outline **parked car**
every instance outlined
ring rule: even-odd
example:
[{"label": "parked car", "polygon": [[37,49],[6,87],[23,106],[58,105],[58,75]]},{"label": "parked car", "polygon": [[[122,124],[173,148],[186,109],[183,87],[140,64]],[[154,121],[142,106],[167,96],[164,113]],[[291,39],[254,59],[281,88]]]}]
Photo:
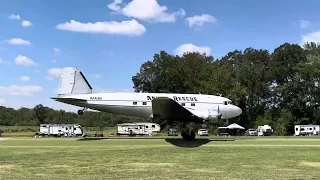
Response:
[{"label": "parked car", "polygon": [[249,136],[257,136],[258,134],[258,133],[257,129],[249,129],[246,131],[246,135]]},{"label": "parked car", "polygon": [[169,129],[168,132],[168,136],[178,136],[178,133],[176,129]]},{"label": "parked car", "polygon": [[203,136],[208,136],[208,132],[207,129],[199,129],[198,131],[198,135]]}]

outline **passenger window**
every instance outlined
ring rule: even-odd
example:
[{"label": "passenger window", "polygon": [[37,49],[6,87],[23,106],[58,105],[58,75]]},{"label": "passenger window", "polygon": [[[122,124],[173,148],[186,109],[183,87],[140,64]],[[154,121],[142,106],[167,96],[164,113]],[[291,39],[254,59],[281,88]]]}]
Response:
[{"label": "passenger window", "polygon": [[143,105],[147,105],[147,102],[143,102]]},{"label": "passenger window", "polygon": [[227,105],[227,101],[222,102],[225,104],[223,105]]},{"label": "passenger window", "polygon": [[152,125],[152,128],[155,128],[155,125]]},{"label": "passenger window", "polygon": [[195,106],[195,103],[191,103],[191,106]]},{"label": "passenger window", "polygon": [[137,105],[137,102],[133,102],[133,105]]},{"label": "passenger window", "polygon": [[181,103],[182,106],[185,106],[185,103]]}]

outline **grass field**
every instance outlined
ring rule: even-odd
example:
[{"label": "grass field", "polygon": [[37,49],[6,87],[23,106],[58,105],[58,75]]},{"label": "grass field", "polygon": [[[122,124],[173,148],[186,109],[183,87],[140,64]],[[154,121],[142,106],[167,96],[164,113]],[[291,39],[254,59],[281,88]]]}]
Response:
[{"label": "grass field", "polygon": [[0,140],[0,178],[5,180],[14,179],[86,179],[200,179],[306,179],[320,179],[320,138],[256,138],[240,138],[234,139],[230,138],[204,139],[199,139],[194,142],[185,142],[180,139],[155,138],[110,139],[99,139],[89,138],[85,139],[65,138],[4,138]]}]

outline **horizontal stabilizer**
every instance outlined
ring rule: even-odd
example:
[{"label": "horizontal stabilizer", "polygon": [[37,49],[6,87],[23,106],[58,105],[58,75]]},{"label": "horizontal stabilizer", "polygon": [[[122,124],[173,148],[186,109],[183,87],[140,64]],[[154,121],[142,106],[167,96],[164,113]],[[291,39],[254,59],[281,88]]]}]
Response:
[{"label": "horizontal stabilizer", "polygon": [[53,97],[50,99],[53,99],[60,102],[71,104],[80,104],[78,103],[82,104],[86,104],[87,102],[87,100],[75,98],[66,98],[62,97],[64,98],[60,97]]}]

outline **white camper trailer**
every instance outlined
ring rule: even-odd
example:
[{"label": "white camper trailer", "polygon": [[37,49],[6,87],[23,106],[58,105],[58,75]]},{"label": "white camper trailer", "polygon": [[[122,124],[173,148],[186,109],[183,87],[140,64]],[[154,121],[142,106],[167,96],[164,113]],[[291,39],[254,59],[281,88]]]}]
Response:
[{"label": "white camper trailer", "polygon": [[83,129],[80,125],[76,124],[41,124],[40,127],[40,132],[37,134],[40,136],[84,136],[84,134],[85,134]]},{"label": "white camper trailer", "polygon": [[273,133],[273,128],[272,130],[271,126],[267,125],[262,125],[264,126],[258,126],[257,130],[258,136],[271,136]]},{"label": "white camper trailer", "polygon": [[149,135],[153,133],[153,132],[157,132],[160,131],[160,125],[155,123],[141,122],[136,122],[134,123],[128,123],[118,124],[117,127],[117,135]]},{"label": "white camper trailer", "polygon": [[304,136],[309,135],[307,136],[316,135],[320,135],[320,125],[295,125],[295,134],[293,135],[297,136],[301,136],[300,135]]}]

